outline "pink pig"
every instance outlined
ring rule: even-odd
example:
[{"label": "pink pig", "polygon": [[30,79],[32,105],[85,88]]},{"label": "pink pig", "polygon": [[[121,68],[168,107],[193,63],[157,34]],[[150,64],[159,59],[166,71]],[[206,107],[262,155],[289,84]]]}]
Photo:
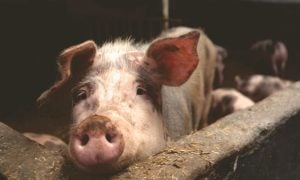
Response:
[{"label": "pink pig", "polygon": [[66,121],[72,120],[69,144],[69,153],[74,163],[79,167],[87,171],[95,173],[111,173],[119,170],[138,160],[143,159],[159,152],[165,147],[168,139],[177,139],[182,136],[205,126],[210,102],[216,52],[213,44],[202,31],[191,28],[190,32],[176,36],[159,38],[149,44],[135,44],[129,40],[118,40],[106,43],[99,47],[92,41],[87,41],[69,48],[62,52],[58,60],[60,76],[59,80],[39,97],[38,102],[40,108],[52,109],[52,113],[64,112]]}]

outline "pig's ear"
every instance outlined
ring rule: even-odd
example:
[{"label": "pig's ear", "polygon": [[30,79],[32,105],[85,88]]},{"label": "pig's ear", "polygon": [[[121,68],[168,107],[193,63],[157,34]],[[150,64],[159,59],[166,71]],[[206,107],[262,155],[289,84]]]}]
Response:
[{"label": "pig's ear", "polygon": [[89,40],[77,45],[71,47],[63,51],[60,55],[58,59],[59,73],[60,77],[59,78],[49,89],[42,93],[42,94],[37,100],[37,102],[38,106],[42,106],[44,104],[50,99],[52,99],[50,97],[54,98],[54,96],[59,96],[60,93],[55,93],[60,90],[63,91],[62,89],[66,88],[68,80],[72,77],[73,78],[79,78],[82,74],[86,72],[87,68],[92,65],[96,55],[97,46],[96,45],[93,41]]},{"label": "pig's ear", "polygon": [[59,57],[58,61],[60,74],[61,74],[61,79],[69,78],[71,75],[74,76],[78,75],[79,77],[80,73],[82,73],[90,66],[91,66],[94,60],[96,55],[97,47],[94,41],[89,40],[77,45],[71,47],[63,51]]},{"label": "pig's ear", "polygon": [[162,84],[172,86],[178,86],[184,83],[190,76],[193,72],[197,66],[199,61],[197,51],[197,46],[200,35],[199,31],[191,31],[193,32],[174,38],[166,38],[153,42],[150,46],[147,51],[147,57],[155,61],[157,66],[156,70],[160,76]]}]

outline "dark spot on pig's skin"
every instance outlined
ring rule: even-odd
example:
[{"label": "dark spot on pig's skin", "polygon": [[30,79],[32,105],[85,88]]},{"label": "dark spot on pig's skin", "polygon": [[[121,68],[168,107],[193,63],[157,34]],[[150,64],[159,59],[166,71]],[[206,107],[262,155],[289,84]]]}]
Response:
[{"label": "dark spot on pig's skin", "polygon": [[226,95],[222,98],[222,102],[227,105],[231,105],[232,104],[235,102],[237,98],[234,96]]},{"label": "dark spot on pig's skin", "polygon": [[86,132],[91,132],[95,133],[100,132],[104,132],[108,130],[114,131],[117,129],[113,126],[109,126],[107,125],[109,121],[111,120],[104,116],[99,116],[95,115],[90,117],[89,117],[81,122],[77,128],[76,129],[74,133],[78,135],[83,134]]},{"label": "dark spot on pig's skin", "polygon": [[100,119],[99,121],[97,120],[93,120],[95,121],[90,121],[86,127],[86,128],[82,130],[84,131],[95,131],[102,130],[106,128],[106,123],[108,123],[104,121],[103,123]]},{"label": "dark spot on pig's skin", "polygon": [[158,85],[154,78],[153,77],[156,72],[150,72],[145,68],[147,67],[140,66],[138,70],[138,78],[137,82],[138,82],[146,89],[147,95],[146,93],[146,98],[150,100],[153,106],[154,110],[160,112],[162,111],[161,94],[161,85]]},{"label": "dark spot on pig's skin", "polygon": [[88,109],[94,111],[99,107],[99,102],[95,101],[91,103],[86,103],[85,105],[85,109]]}]

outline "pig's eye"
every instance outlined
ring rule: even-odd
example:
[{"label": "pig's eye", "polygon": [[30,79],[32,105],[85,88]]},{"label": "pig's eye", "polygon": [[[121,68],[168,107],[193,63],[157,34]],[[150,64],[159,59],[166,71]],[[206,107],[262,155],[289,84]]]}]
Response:
[{"label": "pig's eye", "polygon": [[87,91],[83,90],[79,90],[78,92],[73,93],[73,104],[76,104],[82,100],[86,99],[88,95],[87,96]]},{"label": "pig's eye", "polygon": [[146,94],[146,90],[145,89],[141,87],[137,87],[136,95],[137,94],[138,95],[142,95]]}]

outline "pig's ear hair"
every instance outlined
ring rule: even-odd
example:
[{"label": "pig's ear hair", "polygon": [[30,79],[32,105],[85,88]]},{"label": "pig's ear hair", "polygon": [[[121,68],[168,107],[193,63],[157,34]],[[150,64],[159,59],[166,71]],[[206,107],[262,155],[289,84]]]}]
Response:
[{"label": "pig's ear hair", "polygon": [[77,78],[81,76],[86,71],[89,66],[91,66],[95,58],[97,49],[97,46],[94,41],[90,40],[89,40],[79,44],[71,47],[63,51],[58,58],[58,63],[59,77],[57,81],[47,90],[41,94],[41,96],[37,99],[37,103],[39,107],[43,105],[47,100],[51,96],[60,89],[66,85],[68,81],[71,77],[76,79]]},{"label": "pig's ear hair", "polygon": [[79,44],[71,47],[63,51],[59,57],[58,61],[60,76],[61,74],[61,79],[69,78],[72,74],[72,76],[77,75],[88,68],[93,62],[95,58],[97,49],[97,46],[94,41],[90,40],[89,40]]},{"label": "pig's ear hair", "polygon": [[161,39],[156,41],[151,44],[147,51],[147,56],[155,61],[157,66],[156,70],[160,77],[162,84],[172,86],[178,86],[184,83],[190,76],[193,72],[197,66],[199,61],[197,51],[197,46],[200,35],[200,32],[196,31],[191,32],[186,34],[175,38],[167,38]]}]

